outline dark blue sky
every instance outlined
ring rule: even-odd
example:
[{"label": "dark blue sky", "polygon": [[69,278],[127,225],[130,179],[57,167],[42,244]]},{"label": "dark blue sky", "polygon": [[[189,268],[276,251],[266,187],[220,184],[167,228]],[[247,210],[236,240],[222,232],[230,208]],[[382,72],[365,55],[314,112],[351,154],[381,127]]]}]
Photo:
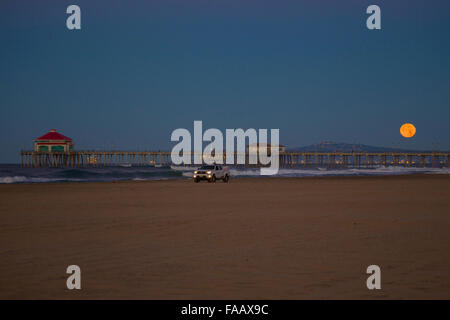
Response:
[{"label": "dark blue sky", "polygon": [[[31,148],[33,139],[53,128],[74,139],[77,149],[170,149],[170,132],[181,127],[191,129],[194,120],[203,120],[205,128],[280,128],[280,143],[293,147],[330,140],[343,142],[426,149],[438,144],[440,149],[450,149],[450,40],[450,1],[346,1],[186,0],[143,1],[27,1],[5,0],[0,2],[0,162],[16,162],[21,148]],[[366,7],[377,3],[382,9],[382,30],[372,32],[366,28]],[[82,12],[82,31],[69,31],[66,27],[66,7],[78,3]],[[413,139],[402,139],[398,129],[403,122],[414,122],[418,131]]]}]

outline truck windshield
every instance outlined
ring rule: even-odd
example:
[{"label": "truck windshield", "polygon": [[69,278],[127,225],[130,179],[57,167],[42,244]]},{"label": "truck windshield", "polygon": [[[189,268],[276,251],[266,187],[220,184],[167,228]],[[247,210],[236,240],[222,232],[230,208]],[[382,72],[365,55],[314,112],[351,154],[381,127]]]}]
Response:
[{"label": "truck windshield", "polygon": [[203,166],[199,168],[201,169],[199,170],[214,170],[214,166]]}]

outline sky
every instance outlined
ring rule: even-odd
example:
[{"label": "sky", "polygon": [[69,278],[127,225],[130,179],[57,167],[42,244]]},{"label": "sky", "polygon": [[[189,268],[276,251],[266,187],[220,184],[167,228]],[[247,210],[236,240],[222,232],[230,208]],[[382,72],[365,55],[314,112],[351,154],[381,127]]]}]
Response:
[{"label": "sky", "polygon": [[[251,128],[280,129],[280,143],[292,148],[325,141],[359,143],[390,147],[450,150],[450,0],[373,1],[355,0],[331,1],[206,0],[50,1],[1,0],[0,8],[0,163],[18,162],[20,149],[32,149],[33,140],[53,128],[74,139],[76,149],[171,150],[170,134],[177,128],[185,128],[193,132],[193,120],[202,120],[204,129]],[[68,30],[66,7],[76,3],[81,9],[81,30]],[[376,3],[381,9],[381,30],[368,30],[366,7]],[[409,139],[401,138],[399,128],[406,121],[418,127],[416,137]]]}]

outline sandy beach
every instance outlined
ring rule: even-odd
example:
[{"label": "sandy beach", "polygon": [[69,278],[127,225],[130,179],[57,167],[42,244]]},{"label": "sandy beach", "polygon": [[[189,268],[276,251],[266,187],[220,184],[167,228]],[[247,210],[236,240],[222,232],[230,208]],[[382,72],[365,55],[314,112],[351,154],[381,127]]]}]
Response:
[{"label": "sandy beach", "polygon": [[[191,180],[140,182],[27,184],[0,185],[0,299],[322,299],[413,299],[450,298],[450,175],[412,175],[382,177],[268,178],[236,179],[227,184],[220,182],[194,184]],[[66,267],[73,264],[79,265],[82,271],[82,290],[66,289]],[[381,266],[382,290],[366,289],[366,267],[373,264]]]}]

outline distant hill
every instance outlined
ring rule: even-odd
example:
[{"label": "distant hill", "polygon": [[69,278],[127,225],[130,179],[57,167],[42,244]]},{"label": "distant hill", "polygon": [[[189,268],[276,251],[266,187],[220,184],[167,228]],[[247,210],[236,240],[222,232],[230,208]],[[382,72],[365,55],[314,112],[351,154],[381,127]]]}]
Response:
[{"label": "distant hill", "polygon": [[342,143],[334,142],[321,142],[323,143],[314,144],[306,146],[300,147],[286,148],[286,151],[295,152],[357,152],[419,152],[424,150],[414,150],[395,148],[382,147],[359,144]]}]

